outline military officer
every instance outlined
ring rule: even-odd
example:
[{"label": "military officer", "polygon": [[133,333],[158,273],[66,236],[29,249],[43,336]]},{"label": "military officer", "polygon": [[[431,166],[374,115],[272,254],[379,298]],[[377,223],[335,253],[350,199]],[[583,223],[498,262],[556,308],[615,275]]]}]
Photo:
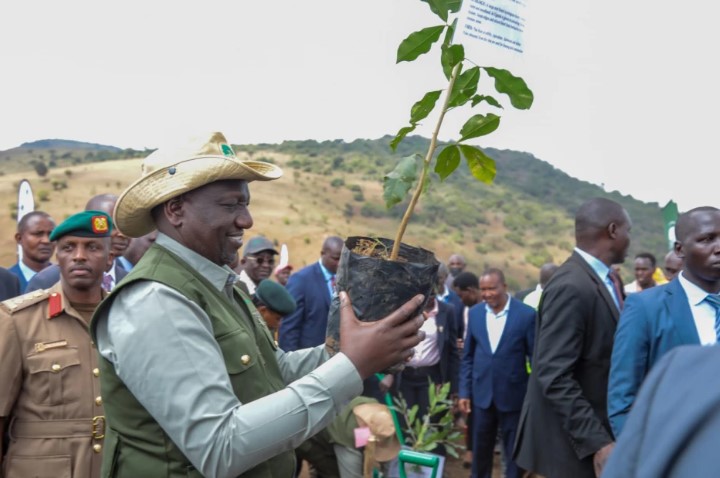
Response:
[{"label": "military officer", "polygon": [[6,429],[9,440],[7,452],[1,462],[5,478],[90,478],[99,477],[104,430],[103,404],[100,389],[97,355],[88,331],[88,324],[95,309],[103,297],[102,286],[103,273],[111,264],[110,245],[111,221],[108,215],[99,211],[85,211],[70,217],[54,229],[49,240],[58,242],[56,256],[61,275],[60,281],[50,289],[32,292],[0,303],[0,424],[0,428]]}]

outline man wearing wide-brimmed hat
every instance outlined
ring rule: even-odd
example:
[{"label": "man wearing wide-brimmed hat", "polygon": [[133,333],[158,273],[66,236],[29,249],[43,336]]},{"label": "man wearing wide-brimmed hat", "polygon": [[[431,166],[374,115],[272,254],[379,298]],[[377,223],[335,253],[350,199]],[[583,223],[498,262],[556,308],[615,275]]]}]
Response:
[{"label": "man wearing wide-brimmed hat", "polygon": [[278,179],[282,170],[269,163],[239,160],[223,135],[217,132],[197,145],[175,151],[160,148],[145,159],[142,176],[120,196],[115,211],[116,224],[125,235],[138,237],[157,227],[157,240],[131,272],[100,307],[90,326],[101,356],[100,373],[108,422],[103,470],[107,477],[292,477],[295,467],[292,449],[328,424],[350,399],[362,392],[362,379],[408,357],[420,339],[421,318],[406,319],[422,303],[419,296],[388,317],[372,324],[357,322],[345,293],[341,294],[341,352],[330,359],[324,346],[288,353],[279,350],[259,314],[246,294],[235,285],[236,275],[227,265],[235,260],[246,230],[254,224],[248,209],[250,181]]}]

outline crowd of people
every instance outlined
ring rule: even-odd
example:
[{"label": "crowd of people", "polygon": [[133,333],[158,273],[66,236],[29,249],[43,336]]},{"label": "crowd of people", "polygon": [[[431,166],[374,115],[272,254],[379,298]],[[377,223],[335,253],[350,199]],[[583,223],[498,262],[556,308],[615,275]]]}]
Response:
[{"label": "crowd of people", "polygon": [[[271,163],[240,160],[220,132],[183,151],[157,149],[144,160],[142,176],[118,197],[107,193],[90,198],[85,208],[59,223],[42,211],[29,212],[19,221],[15,237],[23,252],[16,265],[0,271],[0,462],[5,477],[290,477],[299,474],[299,463],[306,460],[317,477],[361,478],[371,461],[386,469],[401,448],[385,395],[400,397],[423,418],[431,408],[428,388],[449,383],[457,426],[466,429],[463,461],[472,477],[491,478],[496,452],[500,452],[504,476],[581,477],[709,476],[719,394],[711,365],[720,359],[716,345],[720,331],[720,210],[706,206],[683,213],[677,221],[675,247],[664,257],[664,274],[658,275],[656,257],[646,252],[634,257],[635,280],[625,286],[614,268],[626,260],[633,222],[621,204],[598,197],[579,204],[575,219],[576,247],[566,262],[541,266],[537,287],[512,294],[499,267],[473,272],[459,253],[441,264],[430,297],[417,296],[385,318],[363,323],[356,319],[349,296],[335,284],[344,240],[333,235],[323,240],[317,261],[296,271],[281,256],[276,243],[263,236],[243,239],[255,221],[249,212],[250,182],[277,180],[283,172]],[[340,353],[332,354],[325,345],[329,308],[334,298],[340,302]],[[357,447],[355,429],[367,428],[370,438]],[[397,363],[405,364],[400,373],[379,374]]]}]

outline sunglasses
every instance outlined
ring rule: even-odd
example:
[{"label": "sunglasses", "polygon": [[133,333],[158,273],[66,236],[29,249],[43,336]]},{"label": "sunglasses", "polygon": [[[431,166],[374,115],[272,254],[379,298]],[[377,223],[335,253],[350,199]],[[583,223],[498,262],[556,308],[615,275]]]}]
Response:
[{"label": "sunglasses", "polygon": [[275,265],[275,259],[271,257],[271,258],[258,257],[252,256],[247,256],[248,259],[250,259],[254,260],[257,264],[261,266],[266,263],[271,266]]}]

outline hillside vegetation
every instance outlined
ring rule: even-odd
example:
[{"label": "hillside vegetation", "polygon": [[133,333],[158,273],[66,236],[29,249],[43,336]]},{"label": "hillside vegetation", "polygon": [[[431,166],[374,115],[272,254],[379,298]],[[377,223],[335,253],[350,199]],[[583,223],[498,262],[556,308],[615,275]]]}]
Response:
[{"label": "hillside vegetation", "polygon": [[[494,185],[484,185],[474,180],[466,168],[443,183],[433,178],[410,225],[405,241],[434,251],[441,261],[454,252],[462,253],[468,260],[470,270],[477,272],[490,265],[503,269],[513,290],[536,284],[538,267],[546,261],[563,262],[573,247],[573,215],[579,204],[590,197],[603,196],[616,200],[625,206],[634,221],[630,257],[640,251],[650,251],[660,258],[666,252],[660,205],[645,203],[574,178],[527,153],[486,149],[487,153],[496,159],[498,173]],[[284,168],[285,176],[276,182],[253,183],[251,209],[256,223],[248,235],[264,234],[279,244],[287,242],[292,263],[298,268],[317,259],[323,236],[373,235],[392,237],[404,204],[387,210],[382,200],[382,178],[401,156],[426,151],[428,140],[421,137],[408,138],[394,155],[389,152],[389,136],[377,140],[333,141],[286,141],[280,144],[235,145],[237,153],[253,159],[272,161]],[[90,196],[105,192],[118,193],[139,176],[141,157],[150,152],[91,145],[82,147],[65,143],[66,149],[51,141],[47,143],[37,142],[0,153],[0,200],[6,212],[0,214],[0,264],[7,267],[15,261],[13,245],[15,196],[18,182],[24,177],[30,179],[36,198],[36,208],[47,211],[59,221],[82,208]],[[38,177],[36,164],[42,160],[49,169],[44,177]],[[624,272],[625,278],[631,280],[631,260],[627,260]],[[49,165],[50,150],[54,150],[55,164]]]}]

